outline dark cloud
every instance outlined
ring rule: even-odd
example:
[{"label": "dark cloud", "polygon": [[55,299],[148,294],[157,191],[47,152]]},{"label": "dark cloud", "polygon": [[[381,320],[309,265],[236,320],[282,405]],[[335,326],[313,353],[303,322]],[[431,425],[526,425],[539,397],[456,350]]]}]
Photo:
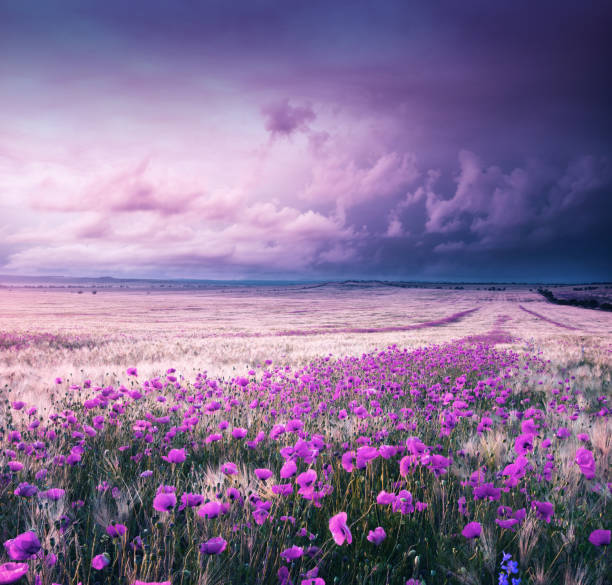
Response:
[{"label": "dark cloud", "polygon": [[289,103],[289,99],[286,99],[267,105],[262,108],[262,113],[265,119],[265,129],[270,132],[272,136],[281,135],[288,136],[297,131],[304,131],[308,130],[308,124],[315,120],[316,116],[311,107],[307,105],[303,106],[293,106]]},{"label": "dark cloud", "polygon": [[[245,94],[261,125],[273,138],[295,136],[295,140],[275,142],[270,150],[306,142],[314,164],[304,184],[284,183],[311,224],[325,216],[331,228],[360,235],[330,241],[330,250],[313,252],[315,260],[299,267],[312,275],[394,276],[400,278],[475,278],[482,274],[501,278],[610,279],[612,205],[612,77],[609,72],[612,55],[612,3],[602,0],[590,2],[556,1],[491,3],[485,0],[408,3],[402,0],[377,3],[362,1],[280,3],[272,0],[241,2],[66,0],[60,3],[9,0],[0,4],[0,72],[13,92],[21,86],[26,105],[41,88],[49,87],[49,128],[65,103],[85,102],[96,112],[95,94],[116,96],[117,108],[133,94],[137,108],[147,109],[147,96],[156,96],[165,106],[159,117],[177,113],[175,96],[205,101],[207,87],[222,88],[229,100]],[[157,188],[137,172],[88,190],[78,204],[44,200],[48,211],[101,209],[124,215],[155,212],[167,220],[185,212],[232,221],[243,201],[207,200],[199,189]],[[84,238],[105,237],[109,224],[95,222],[78,229]],[[347,151],[362,141],[360,153],[340,151],[337,140],[338,128],[345,125]],[[369,127],[368,139],[349,129],[352,123]],[[218,125],[232,134],[224,119]],[[262,269],[247,261],[248,270]],[[208,115],[204,102],[199,115]]]}]

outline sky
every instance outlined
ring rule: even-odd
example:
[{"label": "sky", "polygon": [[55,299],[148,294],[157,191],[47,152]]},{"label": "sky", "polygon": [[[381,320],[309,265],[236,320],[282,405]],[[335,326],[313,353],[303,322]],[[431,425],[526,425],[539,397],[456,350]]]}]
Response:
[{"label": "sky", "polygon": [[311,279],[376,278],[406,280],[612,281],[612,42],[612,4],[607,1],[422,2],[398,1],[176,1],[0,0],[0,274],[226,279]]}]

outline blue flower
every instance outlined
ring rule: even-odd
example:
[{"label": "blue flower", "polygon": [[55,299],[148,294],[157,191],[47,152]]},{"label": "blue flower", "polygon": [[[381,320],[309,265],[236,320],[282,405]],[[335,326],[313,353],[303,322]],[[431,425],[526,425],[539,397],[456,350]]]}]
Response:
[{"label": "blue flower", "polygon": [[515,561],[509,561],[506,568],[505,569],[508,573],[509,574],[517,574],[518,572],[518,563]]}]

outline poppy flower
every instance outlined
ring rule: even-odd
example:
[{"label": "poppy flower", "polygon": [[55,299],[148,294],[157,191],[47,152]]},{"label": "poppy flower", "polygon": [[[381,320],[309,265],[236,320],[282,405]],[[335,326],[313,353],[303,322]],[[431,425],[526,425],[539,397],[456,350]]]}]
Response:
[{"label": "poppy flower", "polygon": [[247,436],[247,430],[248,429],[237,427],[233,429],[231,434],[234,439],[239,439],[243,438]]},{"label": "poppy flower", "polygon": [[186,459],[186,453],[184,448],[179,449],[171,449],[166,456],[161,457],[168,462],[175,464],[184,462]]},{"label": "poppy flower", "polygon": [[266,468],[256,468],[254,471],[256,477],[262,481],[265,481],[271,477],[272,477],[273,473],[272,471]]},{"label": "poppy flower", "polygon": [[549,502],[545,502],[533,501],[532,506],[536,511],[537,517],[544,520],[549,524],[554,513],[554,508],[553,504]]},{"label": "poppy flower", "polygon": [[354,467],[353,462],[356,456],[355,451],[347,451],[342,455],[341,460],[341,464],[345,471],[349,473],[353,471]]},{"label": "poppy flower", "polygon": [[345,541],[350,545],[352,542],[352,535],[347,524],[347,516],[346,512],[341,512],[329,518],[329,528],[332,534],[333,538],[337,545],[342,545]]},{"label": "poppy flower", "polygon": [[413,500],[412,495],[409,491],[401,489],[392,505],[393,512],[399,512],[404,515],[414,512]]},{"label": "poppy flower", "polygon": [[517,455],[524,455],[529,452],[533,451],[534,445],[533,446],[534,438],[534,434],[525,433],[518,436],[515,441],[514,447]]},{"label": "poppy flower", "polygon": [[370,530],[367,536],[367,540],[373,543],[378,547],[386,537],[385,530],[380,526],[372,530]]},{"label": "poppy flower", "polygon": [[304,555],[304,548],[294,545],[288,549],[286,549],[279,554],[284,560],[288,561],[292,561],[297,559]]},{"label": "poppy flower", "polygon": [[101,570],[110,564],[110,560],[107,553],[97,555],[92,559],[91,564],[92,567],[97,570]]},{"label": "poppy flower", "polygon": [[25,498],[32,497],[38,493],[38,489],[36,486],[25,483],[20,483],[16,489],[15,488],[14,494]]},{"label": "poppy flower", "polygon": [[315,470],[311,469],[298,475],[296,479],[296,483],[303,489],[312,488],[317,478],[317,474]]},{"label": "poppy flower", "polygon": [[181,497],[181,504],[183,508],[188,507],[199,507],[204,501],[204,496],[197,494],[195,494],[184,492]]},{"label": "poppy flower", "polygon": [[235,475],[239,472],[238,471],[236,464],[232,462],[225,462],[221,467],[221,471],[226,475]]},{"label": "poppy flower", "polygon": [[593,479],[595,476],[595,463],[593,453],[589,450],[585,448],[580,448],[576,451],[575,460],[576,464],[579,466],[581,471],[587,479]]},{"label": "poppy flower", "polygon": [[177,501],[176,495],[172,492],[161,492],[156,495],[153,501],[153,505],[154,509],[160,512],[168,512],[173,509],[176,505]]},{"label": "poppy flower", "polygon": [[290,496],[293,492],[293,486],[290,482],[289,484],[276,484],[271,487],[273,493],[278,495],[285,496]]},{"label": "poppy flower", "polygon": [[394,493],[390,493],[383,490],[377,495],[376,503],[380,505],[390,505],[394,503],[397,497]]},{"label": "poppy flower", "polygon": [[27,564],[23,563],[8,562],[0,565],[0,585],[5,585],[17,581],[28,572],[29,568]]},{"label": "poppy flower", "polygon": [[200,507],[198,511],[198,515],[204,518],[211,519],[218,517],[220,513],[220,504],[215,501],[210,501]]},{"label": "poppy flower", "polygon": [[597,529],[589,534],[588,540],[595,546],[601,546],[610,544],[611,540],[611,530]]},{"label": "poppy flower", "polygon": [[463,536],[468,539],[472,539],[480,536],[482,529],[481,523],[474,521],[469,523],[463,528],[462,533]]},{"label": "poppy flower", "polygon": [[63,498],[65,494],[65,490],[58,488],[52,488],[43,492],[40,492],[39,497],[53,501],[57,501]]},{"label": "poppy flower", "polygon": [[32,531],[28,531],[17,536],[13,539],[8,540],[4,542],[4,546],[8,555],[12,560],[19,561],[27,560],[35,557],[41,548],[41,544],[36,534]]},{"label": "poppy flower", "polygon": [[219,554],[225,550],[227,546],[227,541],[220,537],[215,537],[208,540],[200,545],[200,552],[203,554],[215,555]]},{"label": "poppy flower", "polygon": [[106,531],[108,535],[112,538],[117,538],[121,537],[126,534],[127,530],[126,526],[122,524],[112,524],[106,527]]},{"label": "poppy flower", "polygon": [[297,471],[297,465],[293,460],[289,460],[282,466],[280,472],[280,476],[283,480],[293,476]]}]

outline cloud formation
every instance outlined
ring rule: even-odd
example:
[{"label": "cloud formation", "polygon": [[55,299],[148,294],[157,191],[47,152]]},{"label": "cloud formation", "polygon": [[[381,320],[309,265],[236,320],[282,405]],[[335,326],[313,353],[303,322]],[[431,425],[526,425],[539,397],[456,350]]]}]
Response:
[{"label": "cloud formation", "polygon": [[336,277],[568,279],[609,280],[612,136],[609,26],[612,14],[609,3],[555,5],[555,10],[521,1],[493,7],[477,2],[466,6],[451,2],[408,6],[403,2],[386,2],[377,7],[376,19],[363,4],[314,2],[292,7],[267,1],[231,8],[221,3],[188,4],[180,9],[165,3],[84,2],[3,4],[0,8],[0,75],[5,79],[0,124],[0,272],[117,274],[138,276],[320,278]]},{"label": "cloud formation", "polygon": [[309,123],[315,120],[316,116],[314,112],[310,106],[291,106],[288,98],[261,108],[265,119],[265,129],[270,132],[273,137],[279,135],[284,136],[288,136],[297,131],[307,131]]}]

